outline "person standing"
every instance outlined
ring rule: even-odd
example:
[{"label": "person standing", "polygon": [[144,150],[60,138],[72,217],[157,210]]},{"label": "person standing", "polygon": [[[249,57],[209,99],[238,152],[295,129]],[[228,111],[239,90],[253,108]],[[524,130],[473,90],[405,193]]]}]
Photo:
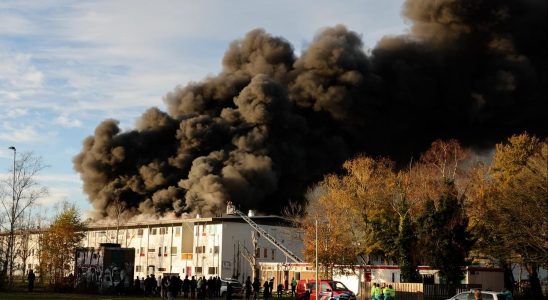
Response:
[{"label": "person standing", "polygon": [[269,282],[267,281],[265,281],[263,285],[263,298],[266,300],[270,299],[269,298]]},{"label": "person standing", "polygon": [[274,277],[271,277],[271,278],[269,282],[269,297],[272,297],[273,293],[274,283]]},{"label": "person standing", "polygon": [[194,276],[192,276],[190,282],[190,288],[191,298],[194,299],[195,299],[196,295],[197,284],[196,280]]},{"label": "person standing", "polygon": [[392,286],[393,285],[389,285],[383,289],[384,299],[387,300],[394,300],[395,298],[395,291]]},{"label": "person standing", "polygon": [[284,287],[282,283],[280,282],[277,286],[277,298],[280,299],[282,298]]},{"label": "person standing", "polygon": [[380,300],[380,296],[382,292],[381,291],[380,284],[376,283],[374,283],[372,288],[371,291],[372,300]]},{"label": "person standing", "polygon": [[173,280],[168,277],[170,276],[163,275],[165,276],[161,279],[160,292],[161,290],[160,294],[161,298],[168,298],[167,294],[168,292],[168,286],[170,282]]},{"label": "person standing", "polygon": [[254,300],[259,298],[260,289],[261,285],[259,280],[256,276],[252,284],[253,290],[253,294],[254,292],[253,298]]},{"label": "person standing", "polygon": [[147,275],[145,281],[144,279],[145,291],[145,297],[153,295],[152,294],[152,284],[153,286],[152,280],[150,276],[151,275]]},{"label": "person standing", "polygon": [[168,300],[175,300],[178,293],[181,287],[180,286],[180,279],[173,275],[168,279],[167,284],[167,288],[166,286],[167,291],[166,295]]},{"label": "person standing", "polygon": [[188,275],[186,275],[182,285],[183,298],[188,298],[190,289],[190,280],[188,279]]},{"label": "person standing", "polygon": [[33,292],[34,287],[35,275],[32,269],[30,269],[27,277],[28,281],[28,290],[29,292]]},{"label": "person standing", "polygon": [[245,282],[245,298],[246,300],[250,300],[251,293],[252,289],[252,285],[251,281],[250,276],[248,276]]},{"label": "person standing", "polygon": [[227,282],[227,283],[226,300],[232,300],[232,296],[233,290],[232,284],[229,282]]},{"label": "person standing", "polygon": [[293,277],[291,283],[291,293],[292,297],[295,297],[296,288],[297,284],[297,280]]}]

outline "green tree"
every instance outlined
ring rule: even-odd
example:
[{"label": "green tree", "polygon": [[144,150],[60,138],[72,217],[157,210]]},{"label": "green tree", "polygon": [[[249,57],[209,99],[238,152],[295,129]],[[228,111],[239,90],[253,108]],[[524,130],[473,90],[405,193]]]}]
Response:
[{"label": "green tree", "polygon": [[43,249],[40,253],[41,257],[42,270],[48,275],[50,284],[55,285],[61,284],[64,276],[71,272],[74,261],[74,256],[75,250],[79,245],[84,236],[85,225],[80,219],[78,212],[74,206],[65,206],[65,208],[58,214],[53,222],[42,236],[41,244]]},{"label": "green tree", "polygon": [[403,282],[421,282],[421,278],[417,268],[418,266],[415,255],[415,251],[417,240],[415,233],[415,230],[409,216],[407,202],[404,200],[400,209],[398,234],[395,242],[397,250],[397,258],[400,269]]},{"label": "green tree", "polygon": [[[464,277],[461,267],[465,265],[470,249],[473,244],[470,234],[467,230],[468,224],[467,218],[464,213],[462,202],[458,198],[455,192],[448,192],[442,195],[437,204],[431,200],[426,203],[425,213],[420,219],[418,223],[421,224],[420,233],[420,245],[424,254],[425,262],[434,268],[439,270],[439,274],[449,284],[458,284]],[[451,191],[452,182],[447,181],[448,190]]]}]

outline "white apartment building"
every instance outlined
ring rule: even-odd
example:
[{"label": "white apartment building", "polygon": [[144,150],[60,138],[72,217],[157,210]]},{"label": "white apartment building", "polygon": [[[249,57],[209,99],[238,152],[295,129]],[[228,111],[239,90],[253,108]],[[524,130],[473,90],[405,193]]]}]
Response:
[{"label": "white apartment building", "polygon": [[[166,220],[123,224],[117,228],[113,225],[90,225],[85,232],[85,236],[81,243],[82,247],[98,248],[101,243],[118,243],[127,248],[135,248],[134,276],[144,277],[148,274],[159,276],[165,273],[175,273],[181,276],[218,276],[222,278],[235,277],[241,280],[252,274],[251,266],[244,257],[245,249],[253,253],[252,234],[253,228],[240,217],[235,215],[225,215],[218,217]],[[254,216],[250,218],[289,250],[301,256],[303,251],[303,234],[301,230],[292,226],[285,218],[277,216]],[[258,262],[290,262],[281,251],[264,238],[258,237]],[[17,265],[25,264],[27,270],[31,268],[36,270],[38,262],[37,256],[38,238],[39,232],[33,232],[30,237],[25,252],[29,256],[25,259],[17,255]]]}]

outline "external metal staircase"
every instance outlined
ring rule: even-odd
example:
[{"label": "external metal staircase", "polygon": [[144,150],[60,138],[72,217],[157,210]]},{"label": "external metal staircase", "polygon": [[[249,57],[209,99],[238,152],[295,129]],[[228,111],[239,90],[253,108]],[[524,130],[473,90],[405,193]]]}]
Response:
[{"label": "external metal staircase", "polygon": [[302,263],[303,261],[302,259],[276,240],[273,236],[263,229],[248,216],[237,209],[235,207],[231,202],[227,202],[227,212],[235,214],[241,217],[255,230],[263,237],[279,249],[283,253],[294,262],[298,263]]}]

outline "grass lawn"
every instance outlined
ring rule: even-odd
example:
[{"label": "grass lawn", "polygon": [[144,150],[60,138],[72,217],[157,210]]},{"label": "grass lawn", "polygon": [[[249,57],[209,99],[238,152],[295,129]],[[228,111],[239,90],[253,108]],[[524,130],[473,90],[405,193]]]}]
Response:
[{"label": "grass lawn", "polygon": [[[72,293],[61,293],[39,292],[27,293],[29,292],[0,292],[0,300],[29,300],[48,299],[52,300],[56,299],[60,299],[95,300],[112,300],[116,299],[125,300],[156,300],[160,299],[159,296],[154,297],[132,296],[123,296],[101,295],[78,294]],[[293,300],[293,297],[283,297],[282,300]],[[214,298],[211,300],[224,300],[224,298]],[[175,299],[184,299],[180,296]]]},{"label": "grass lawn", "polygon": [[[151,298],[153,297],[123,296],[99,295],[76,294],[72,293],[59,293],[37,292],[32,293],[24,292],[13,292],[9,293],[5,292],[0,292],[0,299],[5,300],[15,300],[52,299],[66,299],[89,300],[87,299],[100,300],[121,299],[126,300],[156,300],[161,299],[158,297]],[[183,299],[178,297],[177,299]]]}]

